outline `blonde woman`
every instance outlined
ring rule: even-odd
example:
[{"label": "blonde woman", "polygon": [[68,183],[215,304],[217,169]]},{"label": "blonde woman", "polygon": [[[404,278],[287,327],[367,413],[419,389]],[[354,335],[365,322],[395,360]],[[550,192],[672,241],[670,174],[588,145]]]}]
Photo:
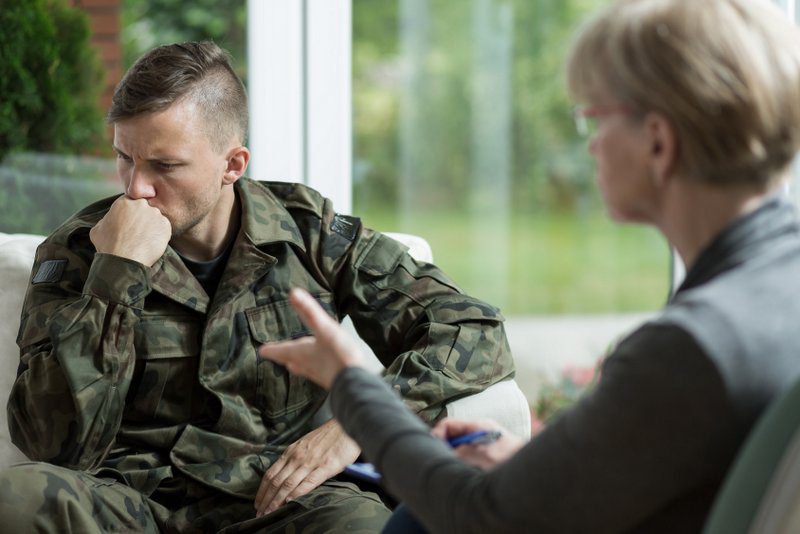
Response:
[{"label": "blonde woman", "polygon": [[800,226],[795,209],[779,195],[786,172],[800,144],[800,38],[797,30],[770,2],[754,0],[630,0],[618,2],[596,15],[578,34],[567,65],[568,82],[579,120],[597,126],[588,147],[597,164],[597,183],[612,219],[655,226],[669,241],[686,264],[687,278],[658,318],[641,326],[606,360],[598,387],[526,445],[506,433],[493,444],[450,450],[440,439],[492,426],[445,420],[430,434],[379,379],[359,368],[361,359],[349,338],[301,292],[293,294],[294,305],[316,337],[262,348],[262,354],[331,389],[334,414],[384,476],[384,483],[431,532],[692,532],[700,529],[721,481],[753,423],[772,398],[800,376]]}]

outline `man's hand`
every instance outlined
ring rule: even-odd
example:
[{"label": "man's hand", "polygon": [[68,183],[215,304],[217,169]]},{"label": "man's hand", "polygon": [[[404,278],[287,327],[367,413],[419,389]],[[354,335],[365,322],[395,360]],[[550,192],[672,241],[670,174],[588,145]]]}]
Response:
[{"label": "man's hand", "polygon": [[307,434],[287,448],[283,455],[267,470],[262,479],[255,501],[255,508],[258,516],[270,513],[287,502],[309,492],[330,478],[342,472],[345,466],[355,461],[360,453],[360,449],[335,420],[330,420],[315,430]]},{"label": "man's hand", "polygon": [[346,367],[363,365],[363,356],[355,342],[345,330],[332,318],[321,307],[305,290],[295,288],[290,292],[289,301],[304,324],[311,330],[313,337],[304,337],[296,340],[264,344],[258,351],[261,356],[285,366],[290,373],[305,377],[329,390],[337,374]]},{"label": "man's hand", "polygon": [[157,208],[151,207],[145,199],[134,200],[123,195],[115,201],[107,213],[90,231],[90,238],[98,252],[111,254],[136,261],[148,267],[152,266],[165,251],[171,237],[172,229],[169,220],[163,216]]},{"label": "man's hand", "polygon": [[451,439],[469,433],[480,431],[489,431],[496,430],[501,432],[500,438],[495,442],[483,444],[466,444],[455,448],[455,454],[466,463],[487,471],[497,465],[506,461],[525,445],[525,441],[509,432],[497,423],[491,420],[466,421],[462,420],[445,418],[438,423],[432,430],[433,435],[444,440]]}]

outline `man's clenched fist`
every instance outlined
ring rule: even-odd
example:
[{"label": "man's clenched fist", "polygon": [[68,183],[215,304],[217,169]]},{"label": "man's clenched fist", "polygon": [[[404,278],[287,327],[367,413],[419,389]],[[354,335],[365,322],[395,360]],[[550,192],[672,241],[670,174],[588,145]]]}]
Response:
[{"label": "man's clenched fist", "polygon": [[145,199],[131,199],[123,195],[115,201],[107,213],[90,231],[90,238],[98,252],[111,254],[136,261],[148,267],[152,266],[165,251],[171,237],[172,230],[169,220],[163,216],[157,208],[151,207]]}]

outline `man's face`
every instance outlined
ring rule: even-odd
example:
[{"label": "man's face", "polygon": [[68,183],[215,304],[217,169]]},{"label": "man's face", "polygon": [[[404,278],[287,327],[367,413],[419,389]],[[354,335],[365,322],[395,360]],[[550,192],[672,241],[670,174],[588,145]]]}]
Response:
[{"label": "man's face", "polygon": [[188,230],[200,225],[207,224],[220,196],[223,178],[228,164],[225,153],[214,149],[203,127],[201,114],[192,100],[177,102],[164,110],[119,121],[114,124],[114,147],[117,153],[117,169],[127,196],[133,199],[146,199],[150,205],[159,209],[172,225],[173,237],[178,237]]}]

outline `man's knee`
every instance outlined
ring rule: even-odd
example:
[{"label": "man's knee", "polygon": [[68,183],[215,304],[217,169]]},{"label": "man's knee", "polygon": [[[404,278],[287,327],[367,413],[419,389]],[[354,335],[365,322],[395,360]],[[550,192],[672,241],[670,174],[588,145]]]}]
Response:
[{"label": "man's knee", "polygon": [[51,485],[57,484],[58,477],[53,472],[55,467],[45,463],[31,462],[16,465],[0,472],[0,525],[9,532],[21,532],[32,531],[35,523],[35,519],[40,518],[42,512],[47,510],[49,495],[53,493]]},{"label": "man's knee", "polygon": [[352,483],[329,480],[323,485],[306,495],[288,503],[271,514],[263,518],[268,526],[267,530],[276,532],[291,531],[301,532],[307,529],[311,531],[356,532],[379,532],[392,513],[375,493],[363,491]]},{"label": "man's knee", "polygon": [[4,532],[25,532],[42,531],[57,532],[68,531],[95,532],[131,529],[144,530],[152,524],[152,514],[136,492],[127,487],[123,488],[113,481],[106,481],[83,473],[41,462],[31,462],[16,465],[0,472],[0,523]]}]

